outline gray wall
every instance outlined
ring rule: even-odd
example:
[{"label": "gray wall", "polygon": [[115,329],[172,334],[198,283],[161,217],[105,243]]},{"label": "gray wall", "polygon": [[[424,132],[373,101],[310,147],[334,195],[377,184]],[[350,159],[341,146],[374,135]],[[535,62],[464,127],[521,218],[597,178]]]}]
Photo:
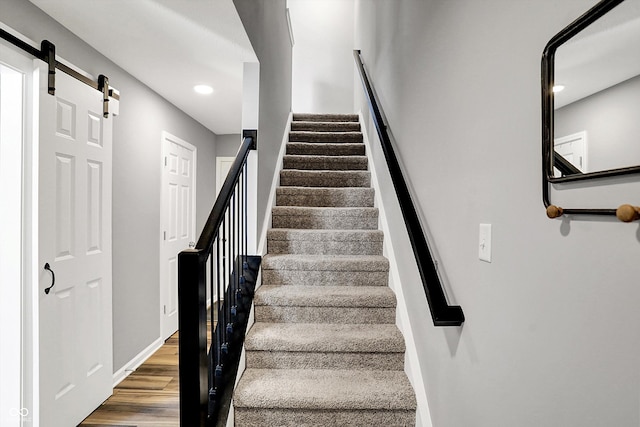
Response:
[{"label": "gray wall", "polygon": [[640,165],[640,145],[638,141],[640,137],[640,75],[568,105],[555,111],[555,138],[561,137],[585,130],[587,131],[587,153],[589,172],[595,171],[630,166]]},{"label": "gray wall", "polygon": [[291,111],[291,85],[292,53],[285,12],[286,4],[285,0],[233,0],[260,63],[259,117],[258,136],[258,158],[257,235],[260,236],[266,212],[268,201],[271,184],[288,116]]},{"label": "gray wall", "polygon": [[[546,42],[555,34],[594,4],[594,0],[541,1],[488,0],[356,0],[356,48],[361,48],[411,182],[417,202],[435,242],[440,272],[445,277],[450,299],[464,308],[467,322],[460,328],[434,328],[422,298],[406,292],[434,427],[638,426],[640,422],[639,322],[640,228],[609,218],[574,217],[563,220],[547,220],[541,198],[541,143],[540,58]],[[560,187],[552,192],[552,199],[614,207],[617,200],[637,201],[640,183],[637,177]],[[493,262],[478,261],[478,224],[493,224]],[[368,109],[356,87],[356,109]],[[421,287],[420,283],[402,283],[403,288]],[[368,134],[376,132],[369,124]]]},{"label": "gray wall", "polygon": [[221,157],[235,157],[237,153],[239,147],[242,141],[240,134],[226,134],[222,135],[217,135],[216,142],[216,156]]},{"label": "gray wall", "polygon": [[197,234],[201,230],[214,200],[215,185],[202,185],[207,182],[215,183],[215,135],[186,115],[69,32],[26,0],[3,0],[1,21],[37,42],[46,38],[56,45],[58,55],[93,75],[104,74],[109,77],[111,85],[121,91],[120,116],[114,119],[113,134],[113,300],[114,370],[118,370],[160,336],[159,313],[159,261],[161,150],[161,132],[164,130],[197,146]]}]

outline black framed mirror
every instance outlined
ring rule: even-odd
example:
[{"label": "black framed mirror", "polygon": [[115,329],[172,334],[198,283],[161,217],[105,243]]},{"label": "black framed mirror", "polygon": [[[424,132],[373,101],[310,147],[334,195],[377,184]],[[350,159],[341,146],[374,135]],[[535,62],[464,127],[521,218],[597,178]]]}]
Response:
[{"label": "black framed mirror", "polygon": [[[542,59],[542,108],[543,196],[545,206],[552,206],[549,200],[549,184],[640,173],[640,0],[603,0],[553,37],[545,48]],[[564,212],[610,215],[616,213],[616,209],[571,209]],[[561,208],[559,213],[551,217],[562,215]]]}]

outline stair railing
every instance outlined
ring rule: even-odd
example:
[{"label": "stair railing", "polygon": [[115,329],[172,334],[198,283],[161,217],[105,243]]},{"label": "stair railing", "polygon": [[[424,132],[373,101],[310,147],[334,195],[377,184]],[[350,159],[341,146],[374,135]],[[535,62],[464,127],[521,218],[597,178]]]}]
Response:
[{"label": "stair railing", "polygon": [[[248,256],[247,249],[247,162],[250,151],[256,149],[257,132],[244,130],[242,143],[195,247],[182,251],[178,257],[179,337],[179,376],[180,422],[181,427],[224,425],[227,416],[258,271],[261,259],[257,256]],[[212,302],[207,305],[208,295]]]},{"label": "stair railing", "polygon": [[460,326],[465,320],[463,311],[460,306],[448,304],[428,243],[413,202],[403,173],[394,150],[381,109],[363,64],[360,50],[354,50],[354,56],[377,132],[404,219],[430,310],[434,326]]}]

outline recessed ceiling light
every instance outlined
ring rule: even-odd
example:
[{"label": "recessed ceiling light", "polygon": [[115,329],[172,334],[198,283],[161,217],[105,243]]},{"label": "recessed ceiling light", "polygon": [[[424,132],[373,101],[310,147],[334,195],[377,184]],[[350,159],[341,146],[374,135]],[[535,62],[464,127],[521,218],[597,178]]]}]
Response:
[{"label": "recessed ceiling light", "polygon": [[554,85],[552,90],[553,90],[554,93],[556,93],[560,92],[565,89],[565,86],[560,84],[556,85]]},{"label": "recessed ceiling light", "polygon": [[200,94],[201,94],[205,95],[210,94],[213,92],[213,88],[211,86],[205,85],[197,85],[195,86],[194,87],[194,91]]}]

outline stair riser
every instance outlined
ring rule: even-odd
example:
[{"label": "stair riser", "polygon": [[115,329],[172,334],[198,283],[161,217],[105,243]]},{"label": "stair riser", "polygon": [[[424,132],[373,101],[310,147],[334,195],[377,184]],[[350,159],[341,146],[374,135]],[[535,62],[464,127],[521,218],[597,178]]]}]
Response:
[{"label": "stair riser", "polygon": [[367,170],[368,166],[367,158],[363,156],[344,156],[340,157],[332,156],[285,156],[283,160],[283,169],[311,170],[343,170],[347,171],[352,170]]},{"label": "stair riser", "polygon": [[364,144],[356,143],[357,144],[344,143],[340,144],[326,143],[289,143],[286,147],[286,155],[313,155],[336,156],[362,156],[366,153]]},{"label": "stair riser", "polygon": [[395,307],[314,307],[302,306],[304,307],[291,306],[255,305],[255,318],[257,322],[284,322],[307,323],[342,323],[365,324],[395,323]]},{"label": "stair riser", "polygon": [[345,143],[363,143],[363,137],[361,133],[357,132],[295,132],[293,131],[289,133],[289,142],[322,142]]},{"label": "stair riser", "polygon": [[357,114],[317,114],[295,113],[293,116],[293,121],[296,122],[302,121],[313,122],[358,122],[359,118]]},{"label": "stair riser", "polygon": [[280,186],[311,187],[370,187],[370,173],[362,171],[350,172],[324,172],[308,171],[284,170],[280,172]]},{"label": "stair riser", "polygon": [[369,241],[360,242],[354,241],[350,242],[338,241],[325,241],[321,242],[301,240],[282,240],[268,241],[268,253],[275,254],[304,254],[327,255],[382,255],[383,251],[382,242],[375,241],[367,242]]},{"label": "stair riser", "polygon": [[368,370],[404,370],[404,353],[386,353],[382,352],[370,353],[345,353],[323,352],[296,352],[274,351],[246,351],[246,358],[247,368],[272,369],[345,369]]},{"label": "stair riser", "polygon": [[291,131],[301,131],[324,132],[360,132],[360,124],[357,122],[314,122],[310,121],[306,122],[302,121],[293,121],[291,124]]},{"label": "stair riser", "polygon": [[366,152],[364,144],[358,143],[343,143],[339,144],[329,143],[288,143],[286,149],[286,155],[312,155],[335,156],[364,156]]},{"label": "stair riser", "polygon": [[297,285],[304,284],[318,286],[388,286],[388,272],[355,272],[333,271],[282,270],[262,270],[262,283],[265,285]]},{"label": "stair riser", "polygon": [[277,206],[296,206],[319,207],[374,207],[374,193],[372,188],[343,189],[301,188],[278,188],[276,192],[276,202]]},{"label": "stair riser", "polygon": [[251,409],[235,406],[235,422],[237,426],[251,427],[278,426],[282,427],[319,426],[340,426],[361,427],[382,426],[395,427],[416,425],[416,411],[355,410],[332,410],[328,411],[308,410],[264,409]]},{"label": "stair riser", "polygon": [[332,229],[347,230],[366,229],[370,230],[377,229],[378,221],[378,217],[360,217],[356,216],[344,217],[311,216],[307,215],[301,215],[297,216],[291,215],[274,215],[272,218],[272,228],[316,229]]}]

